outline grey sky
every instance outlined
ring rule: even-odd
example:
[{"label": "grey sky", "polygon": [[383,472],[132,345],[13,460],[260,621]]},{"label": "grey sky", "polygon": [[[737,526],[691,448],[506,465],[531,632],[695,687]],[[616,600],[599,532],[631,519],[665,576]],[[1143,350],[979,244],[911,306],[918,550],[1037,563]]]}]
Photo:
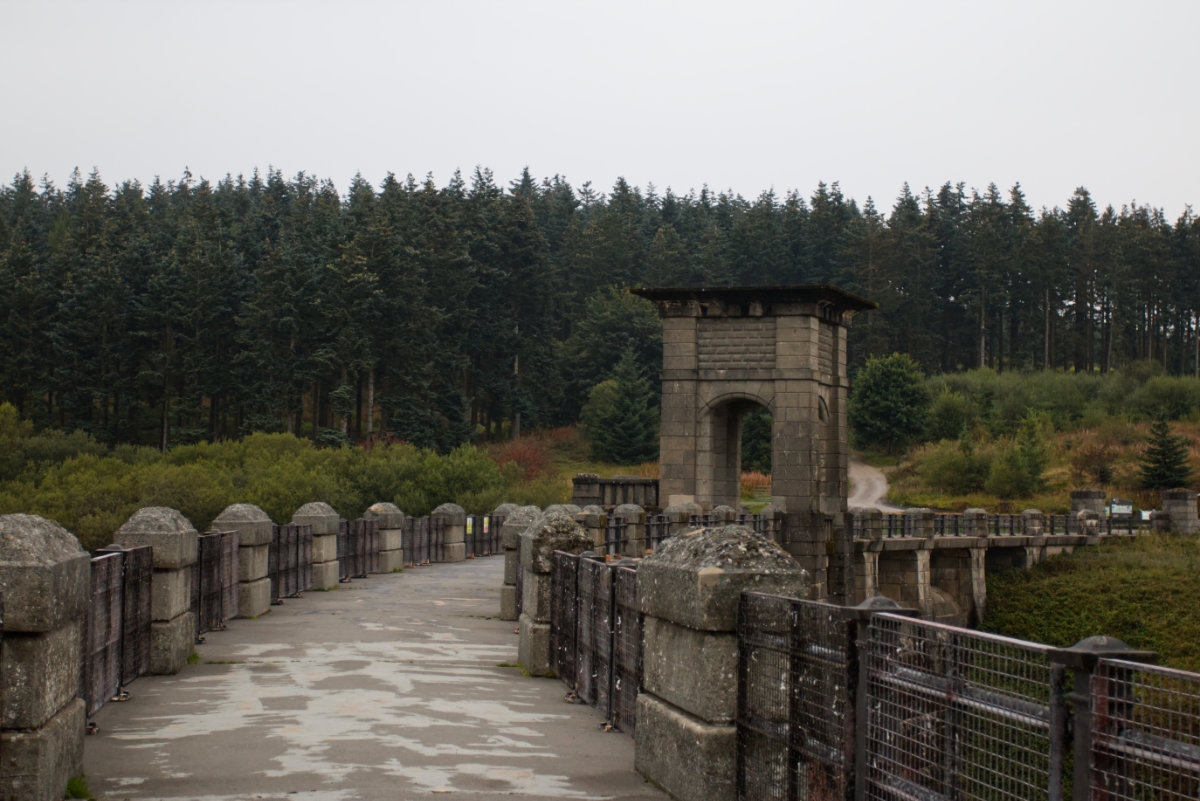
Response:
[{"label": "grey sky", "polygon": [[210,179],[274,166],[290,176],[300,170],[333,180],[343,192],[356,171],[376,185],[389,171],[446,181],[455,168],[490,167],[504,185],[527,164],[536,178],[554,174],[607,191],[619,175],[638,187],[731,189],[752,199],[766,188],[811,194],[819,180],[840,182],[845,195],[890,209],[905,180],[915,189],[961,181],[982,191],[993,180],[1005,191],[1019,180],[1033,207],[1064,205],[1077,185],[1087,185],[1100,206],[1136,202],[1162,207],[1172,222],[1188,202],[1200,203],[1197,67],[1200,3],[1190,0],[1042,2],[706,2],[570,2],[432,0],[384,2],[232,2],[0,0],[0,180],[25,168],[64,184],[72,168],[98,168],[105,181],[177,179],[185,168]]}]

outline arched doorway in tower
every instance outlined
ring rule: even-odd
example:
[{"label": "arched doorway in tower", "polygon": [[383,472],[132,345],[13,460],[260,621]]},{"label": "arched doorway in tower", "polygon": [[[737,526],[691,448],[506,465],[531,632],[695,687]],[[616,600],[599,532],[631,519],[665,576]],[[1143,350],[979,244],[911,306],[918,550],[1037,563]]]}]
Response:
[{"label": "arched doorway in tower", "polygon": [[772,436],[772,415],[769,408],[757,400],[742,396],[722,400],[710,406],[702,421],[712,444],[711,450],[697,454],[698,478],[698,496],[712,505],[725,504],[737,508],[740,502],[743,471],[753,471],[759,474],[757,498],[764,502],[770,501],[770,484],[765,479],[770,475],[773,455]]}]

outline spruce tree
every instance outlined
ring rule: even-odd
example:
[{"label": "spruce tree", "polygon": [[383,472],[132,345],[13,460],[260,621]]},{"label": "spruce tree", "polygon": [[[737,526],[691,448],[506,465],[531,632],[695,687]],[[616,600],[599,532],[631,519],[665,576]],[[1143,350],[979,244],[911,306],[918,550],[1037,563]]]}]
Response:
[{"label": "spruce tree", "polygon": [[619,464],[635,464],[655,460],[658,455],[658,413],[654,405],[650,382],[639,367],[632,348],[627,347],[612,374],[617,386],[614,401],[606,410],[599,414],[593,442],[593,454],[596,459]]},{"label": "spruce tree", "polygon": [[1189,440],[1184,436],[1172,435],[1167,421],[1163,418],[1158,418],[1151,423],[1146,449],[1141,458],[1141,478],[1144,488],[1161,490],[1185,487],[1191,482],[1191,471],[1188,460]]}]

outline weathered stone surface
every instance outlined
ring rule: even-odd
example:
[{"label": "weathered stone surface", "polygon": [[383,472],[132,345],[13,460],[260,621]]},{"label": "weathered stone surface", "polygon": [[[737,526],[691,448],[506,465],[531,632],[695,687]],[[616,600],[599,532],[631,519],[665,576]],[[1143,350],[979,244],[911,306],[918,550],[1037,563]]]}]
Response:
[{"label": "weathered stone surface", "polygon": [[3,680],[0,684],[0,729],[31,729],[43,726],[78,694],[80,676],[82,619],[62,625],[53,631],[34,634],[16,634],[7,632],[0,642],[0,669]]},{"label": "weathered stone surface", "polygon": [[371,520],[378,520],[380,529],[401,529],[405,522],[405,514],[396,506],[392,503],[384,502],[377,502],[366,509],[363,513],[363,518]]},{"label": "weathered stone surface", "polygon": [[295,524],[312,526],[314,537],[318,535],[337,535],[341,516],[326,502],[310,502],[300,507],[293,515],[291,522]]},{"label": "weathered stone surface", "polygon": [[179,570],[154,570],[151,587],[151,610],[152,620],[161,621],[169,621],[184,613],[191,607],[192,587],[192,571],[187,569]]},{"label": "weathered stone surface", "polygon": [[238,558],[239,580],[244,582],[260,579],[268,576],[269,568],[269,554],[270,548],[269,544],[248,546],[242,545],[238,550]]},{"label": "weathered stone surface", "polygon": [[229,505],[213,520],[212,529],[219,531],[236,531],[239,535],[239,547],[245,547],[267,545],[272,541],[273,522],[263,509],[253,504],[238,503]]},{"label": "weathered stone surface", "polygon": [[[238,617],[245,618],[254,618],[266,613],[270,607],[270,579],[266,577],[239,583],[238,608]],[[314,565],[314,587],[320,586],[316,582],[316,573]]]},{"label": "weathered stone surface", "polygon": [[549,515],[552,513],[563,513],[573,517],[577,516],[582,511],[580,506],[573,504],[553,504],[545,508],[545,514]]},{"label": "weathered stone surface", "polygon": [[114,542],[130,547],[149,545],[153,547],[153,566],[156,570],[185,568],[194,563],[197,557],[197,531],[183,515],[176,510],[164,507],[148,507],[139,510],[120,527],[114,536]]},{"label": "weathered stone surface", "polygon": [[84,731],[86,722],[85,704],[82,699],[77,698],[67,703],[46,725],[36,729],[6,730],[0,731],[0,799],[19,801],[57,801],[61,799],[69,778],[83,774]]},{"label": "weathered stone surface", "polygon": [[736,633],[701,632],[648,616],[644,620],[643,686],[646,691],[709,723],[731,723],[736,719],[738,647]]},{"label": "weathered stone surface", "polygon": [[445,519],[448,525],[460,525],[465,524],[466,513],[463,507],[455,503],[443,503],[433,510],[430,515],[432,517],[437,517]]},{"label": "weathered stone surface", "polygon": [[403,548],[403,530],[399,528],[381,528],[379,531],[379,551],[396,550]]},{"label": "weathered stone surface", "polygon": [[337,557],[337,537],[336,532],[332,534],[314,534],[313,541],[312,559],[314,563],[336,561]]},{"label": "weathered stone surface", "polygon": [[149,675],[164,675],[176,673],[183,668],[194,647],[196,627],[194,613],[187,612],[170,621],[155,621],[151,623],[151,644],[149,666]]},{"label": "weathered stone surface", "polygon": [[635,740],[635,769],[679,801],[733,801],[736,797],[736,727],[728,724],[709,724],[645,692],[637,697]]},{"label": "weathered stone surface", "polygon": [[389,573],[396,572],[403,569],[404,566],[403,549],[388,550],[380,551],[379,556],[379,573]]},{"label": "weathered stone surface", "polygon": [[517,610],[517,590],[515,585],[505,584],[500,589],[500,604],[499,617],[501,620],[514,621],[518,619]]},{"label": "weathered stone surface", "polygon": [[515,585],[520,562],[520,550],[509,549],[504,551],[504,576],[503,583],[506,585]]},{"label": "weathered stone surface", "polygon": [[723,523],[734,523],[737,519],[738,513],[736,509],[728,505],[716,505],[710,512],[711,517],[716,521]]},{"label": "weathered stone surface", "polygon": [[520,506],[516,504],[507,502],[501,504],[494,509],[491,516],[505,517],[520,508]]},{"label": "weathered stone surface", "polygon": [[550,627],[548,623],[535,622],[528,614],[523,612],[520,617],[519,625],[518,661],[532,676],[545,676],[550,672],[549,653],[549,637]]},{"label": "weathered stone surface", "polygon": [[552,591],[551,575],[547,573],[538,573],[526,571],[522,585],[522,612],[529,615],[536,623],[549,623]]},{"label": "weathered stone surface", "polygon": [[509,513],[505,519],[500,532],[501,547],[508,549],[518,549],[521,535],[528,527],[542,518],[543,514],[537,506],[523,506]]},{"label": "weathered stone surface", "polygon": [[521,563],[527,570],[536,573],[549,573],[552,568],[552,553],[557,550],[579,553],[593,547],[593,542],[581,525],[566,513],[557,512],[545,516],[536,525],[532,525],[523,532],[520,539]]},{"label": "weathered stone surface", "polygon": [[458,542],[447,542],[444,547],[443,558],[443,562],[460,562],[466,560],[466,547],[464,542],[460,541]]},{"label": "weathered stone surface", "polygon": [[4,600],[4,629],[10,632],[40,632],[53,630],[81,616],[90,598],[90,557],[72,534],[55,522],[33,515],[0,515],[0,592]]},{"label": "weathered stone surface", "polygon": [[644,559],[637,573],[637,593],[641,610],[645,614],[704,631],[734,631],[736,626],[738,599],[742,591],[750,590],[804,598],[809,590],[808,576],[795,560],[776,544],[739,526],[725,526],[675,535],[664,541],[653,554]]},{"label": "weathered stone surface", "polygon": [[612,514],[613,517],[624,521],[630,524],[640,524],[644,523],[646,515],[645,510],[640,506],[633,504],[622,504],[615,507]]},{"label": "weathered stone surface", "polygon": [[313,569],[312,588],[318,590],[327,590],[336,588],[339,584],[339,564],[335,561],[328,561],[314,564]]}]

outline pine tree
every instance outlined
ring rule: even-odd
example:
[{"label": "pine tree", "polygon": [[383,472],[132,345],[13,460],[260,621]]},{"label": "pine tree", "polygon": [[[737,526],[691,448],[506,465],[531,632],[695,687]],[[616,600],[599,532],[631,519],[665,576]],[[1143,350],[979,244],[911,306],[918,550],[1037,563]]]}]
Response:
[{"label": "pine tree", "polygon": [[658,414],[653,405],[653,396],[649,381],[638,365],[632,348],[626,348],[614,371],[613,377],[617,385],[614,401],[609,408],[599,414],[593,444],[593,456],[599,460],[621,464],[635,464],[655,460],[658,455]]},{"label": "pine tree", "polygon": [[1189,442],[1187,437],[1172,435],[1167,420],[1160,418],[1151,423],[1146,449],[1141,459],[1141,478],[1143,486],[1148,489],[1169,489],[1185,487],[1191,482],[1191,471],[1188,461]]}]

